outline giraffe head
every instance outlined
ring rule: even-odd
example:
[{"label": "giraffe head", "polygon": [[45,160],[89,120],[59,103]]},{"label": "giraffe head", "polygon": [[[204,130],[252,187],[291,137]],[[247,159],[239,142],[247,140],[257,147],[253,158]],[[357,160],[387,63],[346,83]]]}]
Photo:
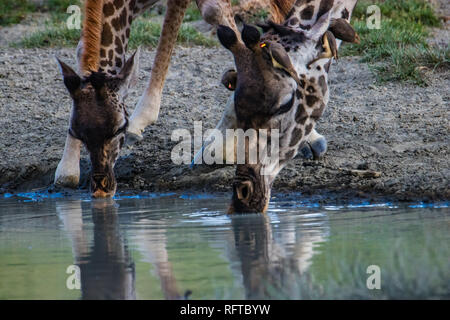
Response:
[{"label": "giraffe head", "polygon": [[[246,160],[240,164],[239,159],[233,184],[233,194],[230,212],[263,212],[267,209],[272,183],[279,172],[297,153],[300,146],[305,144],[314,127],[317,120],[321,115],[328,100],[327,73],[323,66],[333,55],[332,51],[335,40],[328,30],[330,23],[330,13],[325,13],[307,30],[270,23],[263,28],[266,32],[262,37],[257,28],[245,24],[241,33],[242,43],[232,29],[221,25],[218,29],[218,37],[223,46],[233,53],[236,68],[235,79],[229,79],[234,73],[227,72],[226,83],[235,83],[234,104],[237,121],[237,127],[244,130],[253,129],[257,131],[257,139],[245,140]],[[252,151],[258,155],[256,163],[250,161]],[[275,150],[277,140],[279,151]]]},{"label": "giraffe head", "polygon": [[125,134],[128,124],[128,114],[124,103],[128,90],[137,79],[139,49],[126,62],[118,75],[111,76],[101,72],[91,72],[85,77],[80,76],[71,68],[60,60],[58,61],[65,85],[73,101],[73,105],[69,128],[69,134],[74,138],[82,141],[89,153],[91,162],[92,170],[90,183],[93,197],[112,197],[116,190],[116,182],[114,174],[114,166],[124,142]]}]

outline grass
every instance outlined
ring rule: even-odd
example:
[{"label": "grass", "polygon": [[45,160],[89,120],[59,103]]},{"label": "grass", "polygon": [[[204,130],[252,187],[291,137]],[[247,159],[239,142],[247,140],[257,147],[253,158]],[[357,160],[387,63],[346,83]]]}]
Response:
[{"label": "grass", "polygon": [[36,10],[36,6],[32,3],[27,0],[14,0],[16,1],[8,0],[0,0],[0,26],[6,26],[18,23],[24,19],[26,15]]},{"label": "grass", "polygon": [[269,13],[268,11],[263,9],[260,9],[258,10],[247,17],[246,16],[247,23],[254,24],[261,23],[265,21],[269,18]]},{"label": "grass", "polygon": [[[341,55],[355,55],[362,56],[362,62],[367,62],[376,75],[378,81],[406,81],[421,85],[426,85],[426,78],[424,70],[434,70],[438,68],[450,68],[449,48],[440,48],[429,46],[426,41],[429,36],[429,27],[440,27],[440,22],[429,3],[418,0],[406,0],[402,1],[390,0],[383,1],[360,1],[354,11],[352,23],[361,38],[361,44],[343,45]],[[366,22],[366,11],[368,6],[375,3],[380,7],[381,15],[381,29],[368,29]]]},{"label": "grass", "polygon": [[185,13],[184,20],[182,21],[187,22],[195,21],[203,19],[202,18],[201,14],[195,3],[196,2],[191,2],[188,7]]},{"label": "grass", "polygon": [[51,16],[54,21],[65,17],[67,8],[71,5],[81,5],[80,0],[44,0],[41,4],[37,4],[29,0],[0,0],[0,26],[6,26],[19,23],[28,15],[37,11],[50,13]]},{"label": "grass", "polygon": [[80,38],[81,32],[80,30],[72,29],[73,30],[68,29],[64,22],[58,24],[47,22],[45,27],[41,30],[34,32],[29,35],[22,38],[19,42],[10,44],[12,47],[31,48],[59,47],[67,47],[76,46]]},{"label": "grass", "polygon": [[[129,43],[129,47],[132,49],[136,48],[141,45],[152,47],[156,47],[158,42],[161,31],[161,26],[160,24],[142,19],[138,19],[133,22]],[[181,44],[194,45],[200,45],[208,47],[214,46],[218,43],[214,40],[205,36],[199,32],[194,27],[184,24],[182,24],[178,35],[177,42]]]},{"label": "grass", "polygon": [[[32,48],[57,47],[69,47],[76,46],[80,38],[81,30],[69,30],[66,26],[66,24],[61,22],[58,23],[48,20],[44,28],[24,37],[19,42],[11,44],[13,47]],[[129,43],[130,50],[142,45],[152,47],[156,47],[158,42],[161,31],[161,24],[143,19],[138,19],[133,22]],[[214,46],[218,43],[214,40],[205,36],[196,30],[194,27],[183,24],[178,35],[177,43],[188,45],[200,45],[208,47]]]},{"label": "grass", "polygon": [[[50,16],[45,23],[43,28],[23,37],[19,42],[10,45],[14,47],[33,48],[58,47],[69,47],[76,46],[80,38],[81,30],[69,30],[65,22],[69,15],[66,11],[70,5],[80,5],[80,0],[48,0],[38,7],[25,0],[14,1],[8,0],[0,0],[0,25],[8,24],[19,23],[27,14],[38,10],[44,12],[48,12]],[[151,21],[152,13],[147,13],[141,18],[133,22],[131,34],[129,42],[129,47],[133,49],[141,45],[153,47],[157,45],[161,31],[161,25]],[[201,45],[209,47],[217,45],[216,41],[203,35],[190,25],[182,24],[177,41],[179,43],[189,45]],[[201,15],[195,4],[190,3],[185,15],[184,22],[195,21],[201,19]]]},{"label": "grass", "polygon": [[[390,0],[366,1],[358,2],[353,14],[352,23],[361,37],[361,44],[346,44],[341,49],[341,55],[362,56],[361,61],[369,64],[369,68],[373,71],[379,82],[390,81],[403,81],[410,82],[420,85],[426,85],[428,71],[445,68],[450,68],[450,47],[439,48],[428,45],[426,40],[429,36],[429,27],[439,27],[440,23],[431,6],[423,0]],[[59,47],[76,46],[80,36],[80,30],[68,30],[64,23],[68,16],[66,12],[67,7],[72,4],[80,4],[80,0],[48,0],[38,7],[27,0],[0,0],[0,25],[7,25],[20,22],[28,13],[38,10],[50,13],[50,18],[42,29],[25,36],[22,40],[11,46],[28,48]],[[129,44],[130,48],[135,48],[140,45],[153,47],[157,45],[161,29],[161,25],[144,16],[134,21]],[[203,35],[187,24],[183,24],[178,37],[178,43],[190,45],[216,46],[217,41]],[[367,14],[367,7],[372,4],[378,4],[382,14],[381,29],[368,29],[366,24]],[[201,15],[195,4],[191,3],[185,15],[184,22],[189,22],[201,19]],[[267,12],[262,10],[252,15],[255,21],[267,19]]]}]

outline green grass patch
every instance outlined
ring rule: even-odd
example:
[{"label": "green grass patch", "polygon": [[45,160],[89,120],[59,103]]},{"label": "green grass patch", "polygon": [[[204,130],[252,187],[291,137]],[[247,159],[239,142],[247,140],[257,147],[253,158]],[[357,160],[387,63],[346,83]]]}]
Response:
[{"label": "green grass patch", "polygon": [[[344,45],[341,50],[341,55],[357,55],[362,56],[362,62],[367,62],[376,75],[379,81],[389,81],[393,80],[408,81],[421,85],[426,85],[426,79],[423,72],[424,69],[449,68],[448,59],[449,49],[431,47],[427,44],[426,40],[429,35],[429,28],[440,26],[440,22],[434,13],[433,9],[427,2],[416,0],[408,0],[402,1],[387,0],[383,1],[360,1],[354,11],[352,23],[361,38],[361,44]],[[372,4],[376,4],[380,7],[381,15],[381,29],[368,29],[366,22],[367,7]]]},{"label": "green grass patch", "polygon": [[[64,22],[56,23],[52,21],[47,21],[45,27],[25,37],[20,41],[11,45],[14,47],[33,48],[56,47],[69,47],[76,46],[80,38],[81,34],[81,30],[69,30]],[[138,19],[133,22],[129,43],[130,50],[142,45],[143,46],[156,47],[161,33],[161,24],[143,19]],[[182,44],[191,45],[200,45],[208,47],[217,45],[217,41],[204,35],[197,31],[194,27],[183,24],[178,35],[177,42]]]},{"label": "green grass patch", "polygon": [[0,0],[0,26],[5,26],[19,23],[29,14],[35,12],[48,12],[51,16],[51,20],[55,22],[60,22],[67,17],[66,12],[67,8],[71,5],[76,5],[81,6],[81,0],[46,0],[41,3],[37,4],[29,0]]},{"label": "green grass patch", "polygon": [[407,81],[412,81],[417,84],[426,84],[426,76],[428,71],[433,71],[439,68],[443,68],[450,69],[450,52],[449,48],[439,48],[419,46],[404,46],[388,50],[387,53],[390,54],[387,62],[376,65],[372,65],[371,68],[377,74],[379,81],[390,81],[394,80]]},{"label": "green grass patch", "polygon": [[218,45],[218,43],[215,39],[205,36],[201,33],[197,31],[194,27],[187,25],[182,25],[180,31],[178,35],[177,41],[180,43],[191,45],[199,45],[207,47],[212,47]]},{"label": "green grass patch", "polygon": [[65,13],[68,7],[72,5],[77,5],[81,7],[81,1],[79,0],[45,0],[42,7],[45,11],[52,12],[54,12]]},{"label": "green grass patch", "polygon": [[80,38],[81,32],[80,30],[72,29],[73,30],[68,29],[65,23],[53,24],[55,23],[47,23],[45,27],[41,30],[36,31],[25,37],[20,40],[19,42],[11,44],[12,47],[33,48],[58,47],[67,47],[76,46]]},{"label": "green grass patch", "polygon": [[[157,46],[161,31],[161,24],[142,19],[138,19],[133,22],[129,43],[129,47],[132,49],[136,48],[141,45],[146,46],[155,47]],[[188,25],[182,24],[178,35],[177,42],[182,44],[193,45],[200,45],[210,47],[217,45],[217,42],[213,39],[205,36],[199,32],[193,27]]]},{"label": "green grass patch", "polygon": [[353,12],[353,18],[361,20],[365,20],[368,6],[375,4],[379,7],[383,18],[387,18],[399,21],[409,21],[435,27],[440,26],[440,22],[433,9],[428,2],[421,0],[390,0],[362,1],[360,0]]},{"label": "green grass patch", "polygon": [[32,3],[27,0],[14,0],[16,1],[8,0],[0,0],[0,26],[6,26],[18,23],[24,19],[28,14],[36,10],[36,6]]},{"label": "green grass patch", "polygon": [[185,13],[184,20],[183,19],[184,22],[197,21],[202,19],[202,18],[201,14],[195,2],[191,2],[188,7]]}]

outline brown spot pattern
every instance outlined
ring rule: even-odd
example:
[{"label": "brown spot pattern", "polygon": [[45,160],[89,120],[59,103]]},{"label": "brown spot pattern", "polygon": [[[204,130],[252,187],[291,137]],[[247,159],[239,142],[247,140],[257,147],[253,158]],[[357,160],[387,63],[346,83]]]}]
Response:
[{"label": "brown spot pattern", "polygon": [[115,7],[117,8],[115,9],[119,9],[123,6],[124,2],[123,0],[114,0],[113,2]]},{"label": "brown spot pattern", "polygon": [[296,112],[295,117],[295,121],[300,124],[303,125],[305,122],[308,116],[308,115],[306,112],[303,104],[299,104],[299,105]]},{"label": "brown spot pattern", "polygon": [[112,44],[113,38],[113,34],[112,34],[110,25],[108,23],[104,23],[102,32],[101,41],[101,45],[105,47],[106,47]]},{"label": "brown spot pattern", "polygon": [[304,80],[300,80],[300,86],[301,88],[305,88],[305,81]]},{"label": "brown spot pattern", "polygon": [[317,18],[321,17],[321,16],[327,12],[333,7],[334,1],[335,0],[322,0],[320,4],[318,14],[317,13]]},{"label": "brown spot pattern", "polygon": [[309,135],[312,130],[313,126],[314,125],[310,123],[310,124],[307,125],[305,129],[305,136]]},{"label": "brown spot pattern", "polygon": [[301,139],[303,135],[302,131],[300,127],[297,127],[292,131],[290,145],[288,146],[292,147],[296,145]]},{"label": "brown spot pattern", "polygon": [[319,108],[314,109],[312,113],[311,114],[311,119],[315,120],[316,121],[320,118],[323,113],[325,106],[326,105],[322,103]]},{"label": "brown spot pattern", "polygon": [[306,98],[306,103],[309,107],[313,107],[318,100],[319,100],[316,96],[312,95],[307,95]]},{"label": "brown spot pattern", "polygon": [[120,56],[123,52],[123,48],[121,39],[118,37],[116,37],[115,40],[115,50]]},{"label": "brown spot pattern", "polygon": [[285,159],[289,160],[293,158],[295,153],[295,150],[291,150],[286,153],[285,154]]},{"label": "brown spot pattern", "polygon": [[289,21],[290,26],[291,25],[295,25],[299,22],[298,18],[294,17],[295,18],[291,18]]},{"label": "brown spot pattern", "polygon": [[304,9],[302,10],[300,14],[300,18],[304,20],[308,20],[312,19],[314,12],[314,6],[310,5],[311,6],[308,6]]},{"label": "brown spot pattern", "polygon": [[118,57],[115,59],[115,63],[118,68],[121,68],[122,66],[122,59]]},{"label": "brown spot pattern", "polygon": [[325,95],[327,91],[327,84],[324,76],[323,75],[319,77],[319,85],[321,88],[323,96],[325,96]]},{"label": "brown spot pattern", "polygon": [[110,16],[114,14],[115,11],[114,6],[112,3],[105,3],[103,7],[103,13],[105,18]]}]

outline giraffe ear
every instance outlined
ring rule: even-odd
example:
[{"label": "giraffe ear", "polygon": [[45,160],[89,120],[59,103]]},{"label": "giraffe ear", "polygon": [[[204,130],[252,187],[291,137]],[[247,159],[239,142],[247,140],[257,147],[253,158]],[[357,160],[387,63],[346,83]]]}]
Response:
[{"label": "giraffe ear", "polygon": [[242,39],[245,43],[246,47],[253,51],[259,44],[260,38],[261,37],[260,33],[258,29],[250,25],[244,24],[243,30],[242,33]]},{"label": "giraffe ear", "polygon": [[70,94],[73,96],[80,87],[81,83],[81,79],[73,69],[63,62],[56,57],[55,57],[59,65],[60,71],[63,77],[64,83]]},{"label": "giraffe ear", "polygon": [[219,25],[217,31],[217,35],[222,45],[227,49],[233,52],[235,49],[238,42],[238,40],[236,34],[232,29],[228,27],[223,25]]},{"label": "giraffe ear", "polygon": [[221,82],[228,90],[233,91],[236,89],[237,79],[237,73],[234,69],[230,69],[223,74]]},{"label": "giraffe ear", "polygon": [[319,41],[328,29],[330,24],[331,14],[330,10],[328,12],[322,15],[316,22],[309,31],[308,34],[311,39],[315,41]]},{"label": "giraffe ear", "polygon": [[122,90],[127,90],[122,94],[126,95],[126,91],[132,86],[133,86],[137,83],[139,70],[139,66],[140,46],[138,48],[132,55],[125,63],[118,76],[122,81],[120,88],[122,92]]}]

